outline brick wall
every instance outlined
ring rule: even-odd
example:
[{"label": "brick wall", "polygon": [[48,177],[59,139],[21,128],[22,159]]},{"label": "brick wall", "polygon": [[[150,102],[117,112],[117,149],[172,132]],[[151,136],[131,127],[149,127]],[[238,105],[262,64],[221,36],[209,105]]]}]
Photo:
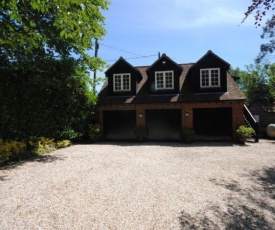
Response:
[{"label": "brick wall", "polygon": [[235,130],[242,124],[244,124],[243,115],[243,111],[244,101],[226,101],[224,102],[212,102],[190,103],[180,103],[160,104],[162,103],[156,104],[131,104],[109,105],[102,105],[98,107],[99,115],[99,123],[103,124],[103,111],[114,110],[112,111],[119,110],[136,110],[136,120],[137,126],[146,126],[146,122],[145,111],[149,109],[181,109],[181,126],[187,128],[193,128],[193,109],[198,108],[232,108],[232,126],[233,140],[236,140]]}]

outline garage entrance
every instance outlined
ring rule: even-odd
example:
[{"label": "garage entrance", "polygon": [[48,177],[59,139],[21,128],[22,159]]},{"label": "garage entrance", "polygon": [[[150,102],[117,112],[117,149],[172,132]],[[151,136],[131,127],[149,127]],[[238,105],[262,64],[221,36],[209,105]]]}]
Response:
[{"label": "garage entrance", "polygon": [[148,140],[159,141],[175,141],[180,140],[181,122],[181,110],[177,109],[168,109],[166,110],[146,110],[146,125],[148,129]]},{"label": "garage entrance", "polygon": [[136,125],[136,111],[134,110],[124,110],[122,111],[106,111],[103,113],[104,119],[104,139],[107,140],[114,140],[125,141],[134,140],[135,138],[134,133],[134,129]]},{"label": "garage entrance", "polygon": [[213,140],[218,141],[231,140],[232,136],[232,108],[201,108],[199,109],[193,109],[193,126],[195,130],[196,134],[198,140]]}]

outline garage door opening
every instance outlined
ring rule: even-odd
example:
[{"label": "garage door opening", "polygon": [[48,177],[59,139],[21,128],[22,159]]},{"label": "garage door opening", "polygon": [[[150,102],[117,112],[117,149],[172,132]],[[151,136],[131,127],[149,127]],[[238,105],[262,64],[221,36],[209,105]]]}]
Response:
[{"label": "garage door opening", "polygon": [[135,139],[134,133],[134,129],[136,125],[136,112],[135,110],[131,110],[123,111],[125,110],[121,111],[106,111],[103,113],[104,119],[104,139],[107,140],[129,141]]},{"label": "garage door opening", "polygon": [[177,109],[168,109],[166,110],[146,110],[146,124],[148,131],[148,135],[147,139],[149,140],[156,141],[176,141],[180,140],[181,122],[181,110]]},{"label": "garage door opening", "polygon": [[232,138],[232,108],[202,108],[200,109],[193,109],[193,126],[195,130],[197,138],[197,140],[201,140],[208,141],[206,140],[215,141],[230,141]]}]

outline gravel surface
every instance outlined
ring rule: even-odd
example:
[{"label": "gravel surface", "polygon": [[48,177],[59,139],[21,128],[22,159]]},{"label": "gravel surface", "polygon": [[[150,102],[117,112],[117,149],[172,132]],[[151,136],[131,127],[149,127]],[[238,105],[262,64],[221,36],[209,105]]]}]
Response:
[{"label": "gravel surface", "polygon": [[59,150],[29,162],[23,162],[0,170],[0,229],[176,229],[275,229],[275,141],[262,140],[258,143],[249,143],[245,146],[234,145],[230,143],[199,143],[188,145],[177,143],[107,143],[92,145],[75,145],[65,149]]}]

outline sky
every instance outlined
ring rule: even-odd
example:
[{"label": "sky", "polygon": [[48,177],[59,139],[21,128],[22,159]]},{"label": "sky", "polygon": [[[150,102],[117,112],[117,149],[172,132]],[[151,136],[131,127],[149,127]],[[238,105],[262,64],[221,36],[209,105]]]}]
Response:
[{"label": "sky", "polygon": [[[216,54],[229,63],[235,68],[238,67],[245,70],[245,66],[253,63],[259,52],[260,44],[266,42],[260,36],[262,32],[262,27],[255,28],[253,14],[243,23],[244,13],[252,0],[144,0],[137,0],[133,1],[121,0],[112,0],[110,5],[108,11],[104,11],[106,35],[99,43],[98,56],[108,63],[109,67],[121,56],[134,66],[139,66],[150,65],[156,61],[158,57],[158,52],[165,54],[178,63],[193,63],[200,59],[208,50],[212,50]],[[96,74],[104,78],[106,69]],[[93,49],[89,54],[94,55]],[[271,16],[269,11],[267,18]]]}]

